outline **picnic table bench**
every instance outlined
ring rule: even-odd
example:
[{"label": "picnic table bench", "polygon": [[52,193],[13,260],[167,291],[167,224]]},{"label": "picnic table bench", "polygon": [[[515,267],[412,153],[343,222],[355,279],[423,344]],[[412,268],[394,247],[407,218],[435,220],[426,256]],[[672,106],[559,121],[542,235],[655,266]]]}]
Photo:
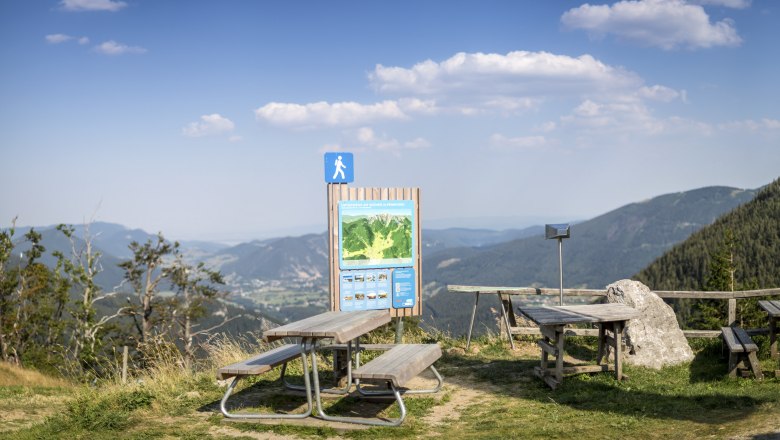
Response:
[{"label": "picnic table bench", "polygon": [[298,419],[308,417],[312,412],[312,400],[310,394],[310,384],[308,375],[304,375],[305,387],[307,394],[307,411],[301,414],[286,414],[232,413],[227,410],[226,403],[239,381],[243,378],[254,375],[259,375],[269,371],[282,364],[281,379],[285,385],[292,388],[284,379],[287,365],[292,360],[299,357],[306,365],[306,353],[299,344],[286,344],[257,355],[243,361],[220,368],[217,373],[217,379],[224,380],[234,377],[228,387],[220,403],[220,409],[223,415],[228,418],[257,419],[275,418],[292,419]]},{"label": "picnic table bench", "polygon": [[[371,344],[361,347],[359,343],[360,336],[390,321],[388,310],[369,310],[349,312],[327,312],[266,331],[263,336],[267,342],[285,338],[299,338],[298,344],[287,344],[240,362],[219,369],[217,375],[219,379],[234,378],[222,400],[220,409],[225,416],[231,418],[259,418],[299,419],[310,416],[315,401],[319,418],[325,420],[381,426],[399,426],[406,416],[406,409],[401,394],[426,393],[438,392],[442,384],[441,377],[432,364],[441,357],[441,348],[436,344]],[[305,390],[308,403],[306,412],[299,414],[236,414],[228,412],[225,404],[239,380],[246,376],[264,373],[282,364],[282,380],[287,388]],[[363,395],[394,395],[402,413],[398,419],[385,420],[332,416],[326,414],[322,406],[320,393],[329,391],[344,394],[349,392],[353,380],[359,393]],[[349,358],[355,351],[358,364],[354,372],[350,361],[347,366],[348,373],[346,387],[342,390],[320,388],[317,360],[317,352],[323,349],[346,350]],[[409,380],[430,367],[438,381],[438,386],[429,390],[410,390],[404,389]],[[299,357],[303,363],[305,388],[284,382],[284,375],[287,363]],[[359,365],[359,352],[366,349],[387,350],[383,354],[362,366]],[[378,381],[386,383],[390,390],[365,390],[360,387],[360,379],[368,381]],[[335,345],[321,345],[322,339],[332,339]],[[310,357],[311,370],[306,360]]]},{"label": "picnic table bench", "polygon": [[757,379],[763,379],[763,374],[759,363],[757,357],[758,346],[752,340],[744,329],[737,327],[721,327],[723,337],[723,341],[729,350],[729,362],[728,369],[730,377],[736,377],[738,369],[744,369],[746,361]]}]

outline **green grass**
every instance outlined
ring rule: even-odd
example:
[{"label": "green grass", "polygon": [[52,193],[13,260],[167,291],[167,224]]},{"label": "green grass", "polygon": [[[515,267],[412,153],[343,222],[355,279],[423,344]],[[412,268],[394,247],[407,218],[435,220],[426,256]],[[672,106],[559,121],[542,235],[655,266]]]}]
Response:
[{"label": "green grass", "polygon": [[[764,438],[780,429],[780,380],[772,373],[778,366],[763,350],[759,355],[767,377],[763,380],[726,378],[726,361],[721,357],[719,340],[692,340],[696,357],[691,363],[658,371],[626,365],[625,372],[631,379],[619,382],[607,373],[566,377],[562,386],[553,391],[531,373],[538,362],[538,349],[531,339],[515,342],[519,349],[510,351],[505,340],[494,337],[482,337],[473,342],[474,351],[463,352],[464,341],[419,334],[412,335],[413,342],[438,340],[446,353],[436,366],[445,378],[445,390],[437,395],[407,396],[408,417],[401,427],[339,432],[329,427],[308,427],[281,423],[274,425],[227,422],[219,413],[218,404],[224,390],[213,380],[213,368],[188,375],[170,365],[159,366],[155,373],[125,386],[108,382],[97,387],[77,386],[66,387],[0,386],[0,412],[26,415],[26,422],[1,423],[0,436],[23,439],[42,438],[138,439],[147,438],[248,438],[274,435],[307,438],[342,437],[360,439],[436,437],[445,438],[537,438],[542,439],[595,438],[677,438],[681,439],[751,437]],[[305,398],[284,393],[276,370],[242,385],[235,395],[244,397],[250,411],[303,411]],[[356,411],[368,416],[398,417],[398,408],[393,402],[367,402],[353,397],[324,399],[329,414],[350,415]],[[568,353],[587,358],[594,351],[594,338],[567,338]],[[272,390],[259,409],[254,394]],[[386,342],[388,335],[372,335],[369,342]],[[289,375],[300,374],[300,366],[290,365]],[[322,371],[321,378],[326,381],[330,375]]]}]

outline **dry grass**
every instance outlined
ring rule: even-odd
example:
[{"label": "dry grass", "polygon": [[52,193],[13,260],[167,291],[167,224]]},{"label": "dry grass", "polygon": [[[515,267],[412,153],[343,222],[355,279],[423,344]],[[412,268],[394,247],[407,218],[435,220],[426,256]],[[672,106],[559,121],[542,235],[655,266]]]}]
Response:
[{"label": "dry grass", "polygon": [[0,386],[6,387],[9,386],[18,386],[27,387],[31,386],[40,387],[66,387],[71,386],[71,383],[61,378],[48,376],[33,370],[24,369],[12,364],[0,362]]}]

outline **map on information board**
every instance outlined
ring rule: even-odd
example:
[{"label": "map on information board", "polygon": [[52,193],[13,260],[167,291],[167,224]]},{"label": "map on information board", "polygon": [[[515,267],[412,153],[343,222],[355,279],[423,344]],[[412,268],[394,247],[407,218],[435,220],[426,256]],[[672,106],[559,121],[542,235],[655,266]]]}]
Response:
[{"label": "map on information board", "polygon": [[407,267],[413,265],[415,256],[415,208],[413,200],[363,200],[359,201],[339,201],[340,260],[340,269]]}]

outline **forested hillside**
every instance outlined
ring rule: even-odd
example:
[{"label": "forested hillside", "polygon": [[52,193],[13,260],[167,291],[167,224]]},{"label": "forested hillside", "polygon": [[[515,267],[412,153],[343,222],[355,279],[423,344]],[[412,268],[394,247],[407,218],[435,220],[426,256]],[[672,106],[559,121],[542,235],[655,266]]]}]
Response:
[{"label": "forested hillside", "polygon": [[[711,224],[719,217],[753,198],[757,191],[723,187],[707,187],[684,192],[663,195],[644,201],[627,205],[590,220],[571,226],[571,237],[563,243],[564,286],[569,287],[603,288],[609,283],[631,276],[699,229]],[[558,283],[558,265],[557,244],[552,240],[545,240],[541,233],[537,236],[480,248],[455,248],[445,250],[423,260],[424,271],[423,278],[429,292],[435,293],[423,303],[425,324],[462,335],[468,324],[471,311],[472,296],[440,293],[447,284],[504,286],[529,286],[556,287]],[[478,312],[481,322],[489,322],[492,316],[490,300],[481,303]]]},{"label": "forested hillside", "polygon": [[780,287],[780,178],[761,189],[753,200],[737,208],[716,220],[711,226],[703,228],[653,262],[634,277],[656,290],[705,290],[705,281],[710,270],[711,256],[724,244],[729,230],[734,239],[734,254],[735,280],[738,285],[754,288],[767,288]]}]

